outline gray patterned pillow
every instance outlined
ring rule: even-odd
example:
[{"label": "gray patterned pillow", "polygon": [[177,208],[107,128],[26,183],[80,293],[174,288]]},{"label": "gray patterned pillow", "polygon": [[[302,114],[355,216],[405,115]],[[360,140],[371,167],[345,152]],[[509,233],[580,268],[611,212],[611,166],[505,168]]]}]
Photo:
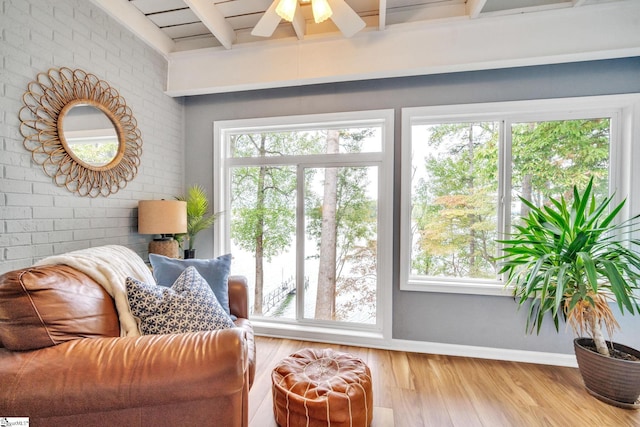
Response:
[{"label": "gray patterned pillow", "polygon": [[140,319],[140,328],[143,335],[154,334],[168,334],[223,329],[235,326],[229,316],[221,306],[206,280],[199,274],[195,267],[187,267],[170,288],[154,285],[150,285],[129,277],[126,281],[127,296],[133,315]]}]

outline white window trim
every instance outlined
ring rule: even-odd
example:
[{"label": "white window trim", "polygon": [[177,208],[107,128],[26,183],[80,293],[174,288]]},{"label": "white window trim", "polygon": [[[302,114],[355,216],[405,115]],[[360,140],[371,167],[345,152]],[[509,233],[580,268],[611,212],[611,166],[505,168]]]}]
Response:
[{"label": "white window trim", "polygon": [[[349,337],[350,342],[371,345],[391,342],[392,324],[392,285],[393,193],[394,109],[364,111],[219,121],[214,122],[213,130],[215,175],[213,205],[215,212],[221,212],[220,218],[214,225],[214,252],[216,256],[228,252],[230,248],[230,237],[228,232],[230,224],[230,215],[225,214],[231,201],[228,192],[230,173],[230,165],[227,140],[228,133],[259,131],[281,131],[301,128],[302,124],[309,124],[311,128],[325,127],[334,128],[354,124],[382,124],[382,135],[383,141],[380,153],[339,154],[345,164],[379,165],[378,186],[379,197],[378,204],[378,283],[377,318],[376,325],[369,327],[365,325],[328,323],[304,319],[298,320],[261,318],[256,320],[257,331],[271,335],[296,338],[300,333],[300,328],[307,330],[312,327],[314,339],[321,341],[332,341]],[[285,160],[299,160],[306,167],[316,165],[325,166],[323,159],[330,155],[310,156],[271,157],[260,160],[265,163],[274,164],[281,163]],[[255,159],[246,159],[238,158],[233,160],[234,165],[246,163],[256,164]]]},{"label": "white window trim", "polygon": [[[412,291],[501,296],[512,296],[511,290],[504,287],[502,280],[478,280],[459,278],[437,278],[410,275],[410,263],[412,239],[410,213],[411,209],[411,141],[413,124],[427,122],[437,123],[457,121],[499,120],[504,121],[505,127],[515,121],[558,119],[560,114],[564,120],[592,115],[601,117],[607,115],[612,117],[611,139],[610,178],[611,188],[616,190],[616,197],[620,200],[626,196],[628,200],[623,214],[628,217],[630,212],[640,212],[640,167],[632,167],[640,164],[640,147],[633,147],[633,141],[640,141],[640,94],[635,94],[586,97],[457,105],[402,108],[402,123],[400,233],[400,290]],[[499,184],[502,188],[511,171],[509,167],[507,174],[499,177]],[[506,161],[505,153],[501,150],[500,161]],[[504,213],[505,203],[498,207]]]}]

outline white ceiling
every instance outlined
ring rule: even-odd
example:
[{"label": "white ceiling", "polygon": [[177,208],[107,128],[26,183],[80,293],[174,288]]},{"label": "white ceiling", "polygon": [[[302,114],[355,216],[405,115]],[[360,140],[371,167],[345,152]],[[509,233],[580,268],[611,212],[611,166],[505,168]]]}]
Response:
[{"label": "white ceiling", "polygon": [[[252,36],[250,32],[274,0],[129,0],[127,13],[138,13],[142,15],[173,42],[172,52],[208,47],[221,46],[231,49],[234,45],[265,40],[264,38]],[[388,26],[416,22],[422,23],[426,25],[447,19],[475,19],[488,16],[532,13],[554,9],[582,7],[594,4],[619,0],[346,0],[347,4],[363,18],[367,24],[365,31],[383,30]],[[306,21],[305,35],[329,35],[338,31],[337,27],[329,20],[316,25],[312,18],[311,8],[310,4],[301,4],[301,9]],[[297,37],[292,24],[282,20],[271,39],[290,38]],[[126,0],[108,0],[102,2],[106,7],[108,3],[115,4],[128,1]],[[112,8],[110,12],[115,15],[120,8]]]},{"label": "white ceiling", "polygon": [[306,21],[303,30],[296,32],[291,23],[282,20],[270,38],[254,37],[250,32],[274,0],[90,0],[168,59],[166,94],[177,96],[217,93],[322,83],[464,71],[614,58],[640,55],[640,0],[344,0],[366,23],[366,28],[346,39],[330,19],[318,25],[313,22],[309,5],[300,6]]}]

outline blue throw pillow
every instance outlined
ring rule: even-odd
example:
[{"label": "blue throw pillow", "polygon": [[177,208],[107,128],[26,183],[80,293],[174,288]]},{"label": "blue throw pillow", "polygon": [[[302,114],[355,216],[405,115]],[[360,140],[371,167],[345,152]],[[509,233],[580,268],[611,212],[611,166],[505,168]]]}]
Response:
[{"label": "blue throw pillow", "polygon": [[171,286],[180,275],[187,267],[192,266],[196,268],[199,273],[207,282],[213,291],[220,304],[229,315],[230,313],[228,291],[228,280],[232,256],[228,254],[212,259],[177,259],[155,254],[149,254],[149,259],[153,269],[154,276],[158,284],[164,286]]},{"label": "blue throw pillow", "polygon": [[194,267],[188,267],[177,279],[171,288],[147,284],[130,277],[126,279],[127,295],[132,314],[140,320],[140,328],[143,335],[156,334],[167,334],[224,329],[234,326],[232,320],[219,303],[209,285],[198,273]]}]

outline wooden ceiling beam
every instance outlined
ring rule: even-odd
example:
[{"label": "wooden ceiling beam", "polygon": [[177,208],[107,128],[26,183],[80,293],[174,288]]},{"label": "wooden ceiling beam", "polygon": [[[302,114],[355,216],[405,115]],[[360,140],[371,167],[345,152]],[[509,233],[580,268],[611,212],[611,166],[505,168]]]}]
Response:
[{"label": "wooden ceiling beam", "polygon": [[466,11],[469,18],[474,19],[478,17],[482,9],[485,5],[487,1],[488,0],[468,0],[466,6]]},{"label": "wooden ceiling beam", "polygon": [[127,0],[92,0],[92,2],[106,12],[154,49],[166,57],[175,50],[175,42],[170,38],[151,21],[139,10]]},{"label": "wooden ceiling beam", "polygon": [[379,31],[384,31],[386,27],[386,21],[387,1],[385,0],[379,0]]},{"label": "wooden ceiling beam", "polygon": [[231,49],[233,43],[236,39],[236,35],[234,30],[222,14],[217,8],[215,4],[209,0],[183,0],[187,5],[197,16],[207,28],[226,49]]}]

